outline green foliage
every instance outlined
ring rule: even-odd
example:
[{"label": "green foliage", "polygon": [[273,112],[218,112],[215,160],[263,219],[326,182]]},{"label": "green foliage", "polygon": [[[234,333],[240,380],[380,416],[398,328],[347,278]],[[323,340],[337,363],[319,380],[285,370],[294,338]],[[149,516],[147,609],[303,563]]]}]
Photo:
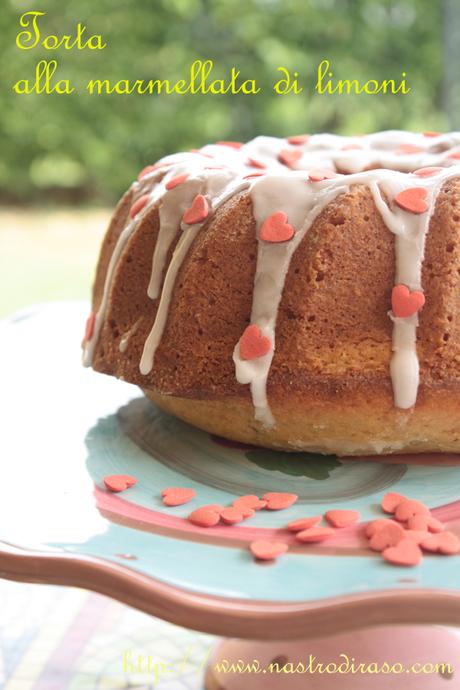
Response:
[{"label": "green foliage", "polygon": [[[387,128],[442,129],[448,125],[441,108],[442,62],[441,3],[430,0],[149,0],[74,0],[42,0],[41,4],[15,0],[4,0],[0,17],[2,41],[0,47],[3,76],[0,121],[1,144],[0,183],[3,199],[24,202],[60,195],[67,200],[93,200],[112,203],[144,165],[172,151],[199,146],[216,139],[246,140],[260,133],[279,135],[308,131],[358,133]],[[257,95],[92,96],[82,90],[90,78],[127,79],[186,78],[190,64],[197,58],[215,60],[215,77],[227,75],[234,64],[245,78],[256,78],[263,91]],[[302,82],[313,83],[316,67],[324,57],[331,61],[336,78],[378,79],[399,78],[403,70],[413,91],[407,96],[377,95],[315,96],[308,87],[301,95],[279,96],[272,89],[280,65],[299,72]],[[102,33],[108,44],[106,50],[19,50],[15,43],[21,13],[33,9],[47,12],[40,24],[44,33],[74,33],[78,20],[86,25],[89,33]],[[80,90],[74,95],[16,95],[11,87],[18,79],[32,78],[37,61],[58,58],[60,78],[69,78]]]},{"label": "green foliage", "polygon": [[307,453],[290,453],[279,451],[273,451],[264,449],[250,450],[245,454],[248,459],[261,468],[272,471],[277,471],[287,475],[300,477],[304,476],[312,479],[321,480],[327,479],[330,475],[330,472],[341,465],[335,455],[326,456],[317,454]]}]

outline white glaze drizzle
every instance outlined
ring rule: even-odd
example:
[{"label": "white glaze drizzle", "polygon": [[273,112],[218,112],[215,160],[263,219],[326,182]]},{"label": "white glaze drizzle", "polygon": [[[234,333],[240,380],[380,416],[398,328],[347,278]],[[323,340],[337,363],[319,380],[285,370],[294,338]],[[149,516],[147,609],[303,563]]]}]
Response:
[{"label": "white glaze drizzle", "polygon": [[[251,360],[241,360],[239,350],[239,342],[235,347],[233,357],[238,383],[250,384],[256,419],[267,425],[272,425],[274,420],[268,404],[266,389],[268,376],[275,349],[275,332],[276,318],[285,280],[292,256],[319,213],[340,191],[339,187],[334,188],[323,186],[314,194],[308,194],[306,190],[305,173],[300,173],[290,177],[268,175],[258,179],[252,187],[253,211],[257,226],[258,236],[258,248],[251,317],[251,322],[259,326],[263,335],[269,338],[271,344],[270,351],[262,357]],[[277,210],[286,213],[288,223],[293,226],[296,232],[292,240],[275,244],[265,242],[259,238],[260,227],[265,219]]]},{"label": "white glaze drizzle", "polygon": [[[258,235],[258,252],[251,318],[270,339],[271,347],[268,354],[255,360],[240,360],[238,342],[233,354],[237,381],[250,384],[257,419],[270,426],[274,421],[267,402],[266,384],[276,344],[275,329],[278,308],[292,255],[318,215],[337,196],[356,184],[368,186],[384,222],[395,235],[396,265],[396,283],[403,283],[412,290],[421,288],[421,273],[426,235],[439,190],[447,178],[460,175],[460,163],[448,153],[460,150],[460,132],[431,137],[408,132],[390,131],[360,137],[345,137],[327,134],[312,135],[304,145],[290,145],[287,140],[270,137],[258,137],[237,149],[217,144],[206,145],[200,152],[181,153],[161,159],[160,167],[132,186],[135,196],[148,192],[150,200],[138,216],[129,222],[119,237],[110,260],[101,303],[96,316],[93,336],[84,346],[84,364],[90,365],[103,322],[117,265],[128,241],[144,216],[155,205],[159,206],[160,228],[152,260],[152,270],[148,290],[149,297],[160,299],[154,324],[145,344],[140,366],[141,373],[147,374],[152,370],[155,352],[160,343],[177,274],[202,224],[186,226],[180,220],[198,192],[208,199],[211,213],[238,191],[249,186]],[[416,347],[417,316],[399,318],[390,313],[393,324],[393,354],[390,368],[396,407],[409,408],[415,403],[419,381],[418,361]],[[267,243],[259,239],[260,225],[274,211],[284,211],[295,230],[295,237],[287,243]],[[394,197],[401,191],[413,187],[424,187],[427,191],[428,212],[418,215],[402,210],[393,203]],[[348,175],[310,184],[304,172],[316,168],[332,168]],[[282,151],[300,151],[302,155],[289,169],[277,159]],[[444,170],[432,177],[420,177],[406,173],[428,166],[441,166]],[[249,165],[250,158],[265,166],[265,176],[246,180],[244,176],[260,170]],[[186,182],[171,190],[166,190],[166,182],[183,173],[189,174]],[[162,288],[161,283],[169,251],[179,229],[181,235],[168,265]],[[401,153],[398,147],[419,147],[419,151]]]},{"label": "white glaze drizzle", "polygon": [[[176,247],[169,265],[164,282],[160,300],[153,325],[145,343],[140,363],[140,372],[145,375],[152,371],[154,355],[161,339],[166,323],[171,298],[177,275],[183,262],[201,227],[202,223],[191,225],[185,225],[181,223],[182,234]],[[228,188],[228,175],[223,174],[215,176],[203,180],[204,184],[200,192],[206,196],[213,198],[211,210],[214,211],[234,194],[248,186],[246,182],[241,182]],[[220,187],[221,193],[215,198],[212,192],[217,193]],[[221,184],[216,184],[218,177],[222,177]],[[195,195],[194,193],[188,202],[191,203]]]}]

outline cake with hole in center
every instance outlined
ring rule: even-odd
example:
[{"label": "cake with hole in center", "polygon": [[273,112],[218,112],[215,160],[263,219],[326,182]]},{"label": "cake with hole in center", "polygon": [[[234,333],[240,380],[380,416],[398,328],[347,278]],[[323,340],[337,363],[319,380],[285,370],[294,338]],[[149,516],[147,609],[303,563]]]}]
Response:
[{"label": "cake with hole in center", "polygon": [[84,364],[139,386],[156,405],[197,427],[230,439],[265,447],[346,455],[436,452],[460,452],[460,133],[387,131],[353,138],[327,134],[293,136],[288,138],[258,137],[246,144],[222,141],[166,157],[144,169],[117,205],[101,249],[84,343]]}]

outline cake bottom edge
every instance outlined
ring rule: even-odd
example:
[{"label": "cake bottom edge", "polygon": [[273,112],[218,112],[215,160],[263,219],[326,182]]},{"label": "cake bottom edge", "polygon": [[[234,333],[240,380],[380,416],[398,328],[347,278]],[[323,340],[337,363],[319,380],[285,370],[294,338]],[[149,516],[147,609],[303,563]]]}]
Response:
[{"label": "cake bottom edge", "polygon": [[255,420],[252,402],[241,398],[228,398],[220,400],[200,400],[167,395],[148,389],[142,389],[146,396],[163,410],[204,431],[237,442],[274,449],[295,452],[313,452],[327,455],[334,454],[342,456],[429,453],[460,453],[460,431],[457,420],[460,416],[460,400],[442,391],[438,391],[424,397],[420,404],[410,410],[399,410],[385,400],[355,398],[345,405],[330,400],[280,401],[271,403],[275,424],[269,427]]}]

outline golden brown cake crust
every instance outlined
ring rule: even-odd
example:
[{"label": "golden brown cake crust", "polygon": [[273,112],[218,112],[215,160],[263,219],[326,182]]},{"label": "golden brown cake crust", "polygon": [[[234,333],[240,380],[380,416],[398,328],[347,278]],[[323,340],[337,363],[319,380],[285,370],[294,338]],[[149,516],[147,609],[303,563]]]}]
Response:
[{"label": "golden brown cake crust", "polygon": [[460,436],[458,424],[460,417],[460,390],[422,392],[416,408],[410,411],[396,410],[388,396],[373,396],[369,399],[358,392],[329,398],[309,396],[279,403],[272,401],[272,409],[277,421],[276,426],[270,429],[255,421],[251,402],[240,398],[220,400],[194,400],[163,395],[154,391],[144,390],[145,394],[162,409],[201,429],[223,437],[258,446],[295,451],[305,450],[322,453],[335,453],[343,456],[372,454],[444,452],[458,453],[460,449]]},{"label": "golden brown cake crust", "polygon": [[[153,401],[166,410],[207,431],[258,445],[344,454],[435,451],[460,452],[460,413],[460,181],[457,177],[446,182],[438,196],[427,239],[422,277],[426,300],[417,334],[417,351],[420,362],[420,386],[416,408],[406,411],[394,407],[389,367],[391,355],[392,324],[388,314],[395,277],[394,236],[385,224],[368,188],[357,184],[328,204],[312,224],[291,260],[278,312],[276,348],[268,380],[267,393],[277,424],[271,429],[256,422],[248,386],[236,382],[232,351],[249,322],[258,249],[250,193],[238,193],[221,206],[201,229],[178,273],[166,324],[151,372],[143,376],[138,369],[144,344],[154,322],[158,301],[147,297],[152,257],[159,230],[158,207],[147,212],[124,248],[116,267],[102,329],[94,353],[93,368],[139,385]],[[100,304],[110,257],[133,200],[132,190],[119,203],[102,248],[94,288],[94,307]],[[129,332],[126,351],[120,351],[120,341]],[[176,243],[169,250],[169,259]]]}]

